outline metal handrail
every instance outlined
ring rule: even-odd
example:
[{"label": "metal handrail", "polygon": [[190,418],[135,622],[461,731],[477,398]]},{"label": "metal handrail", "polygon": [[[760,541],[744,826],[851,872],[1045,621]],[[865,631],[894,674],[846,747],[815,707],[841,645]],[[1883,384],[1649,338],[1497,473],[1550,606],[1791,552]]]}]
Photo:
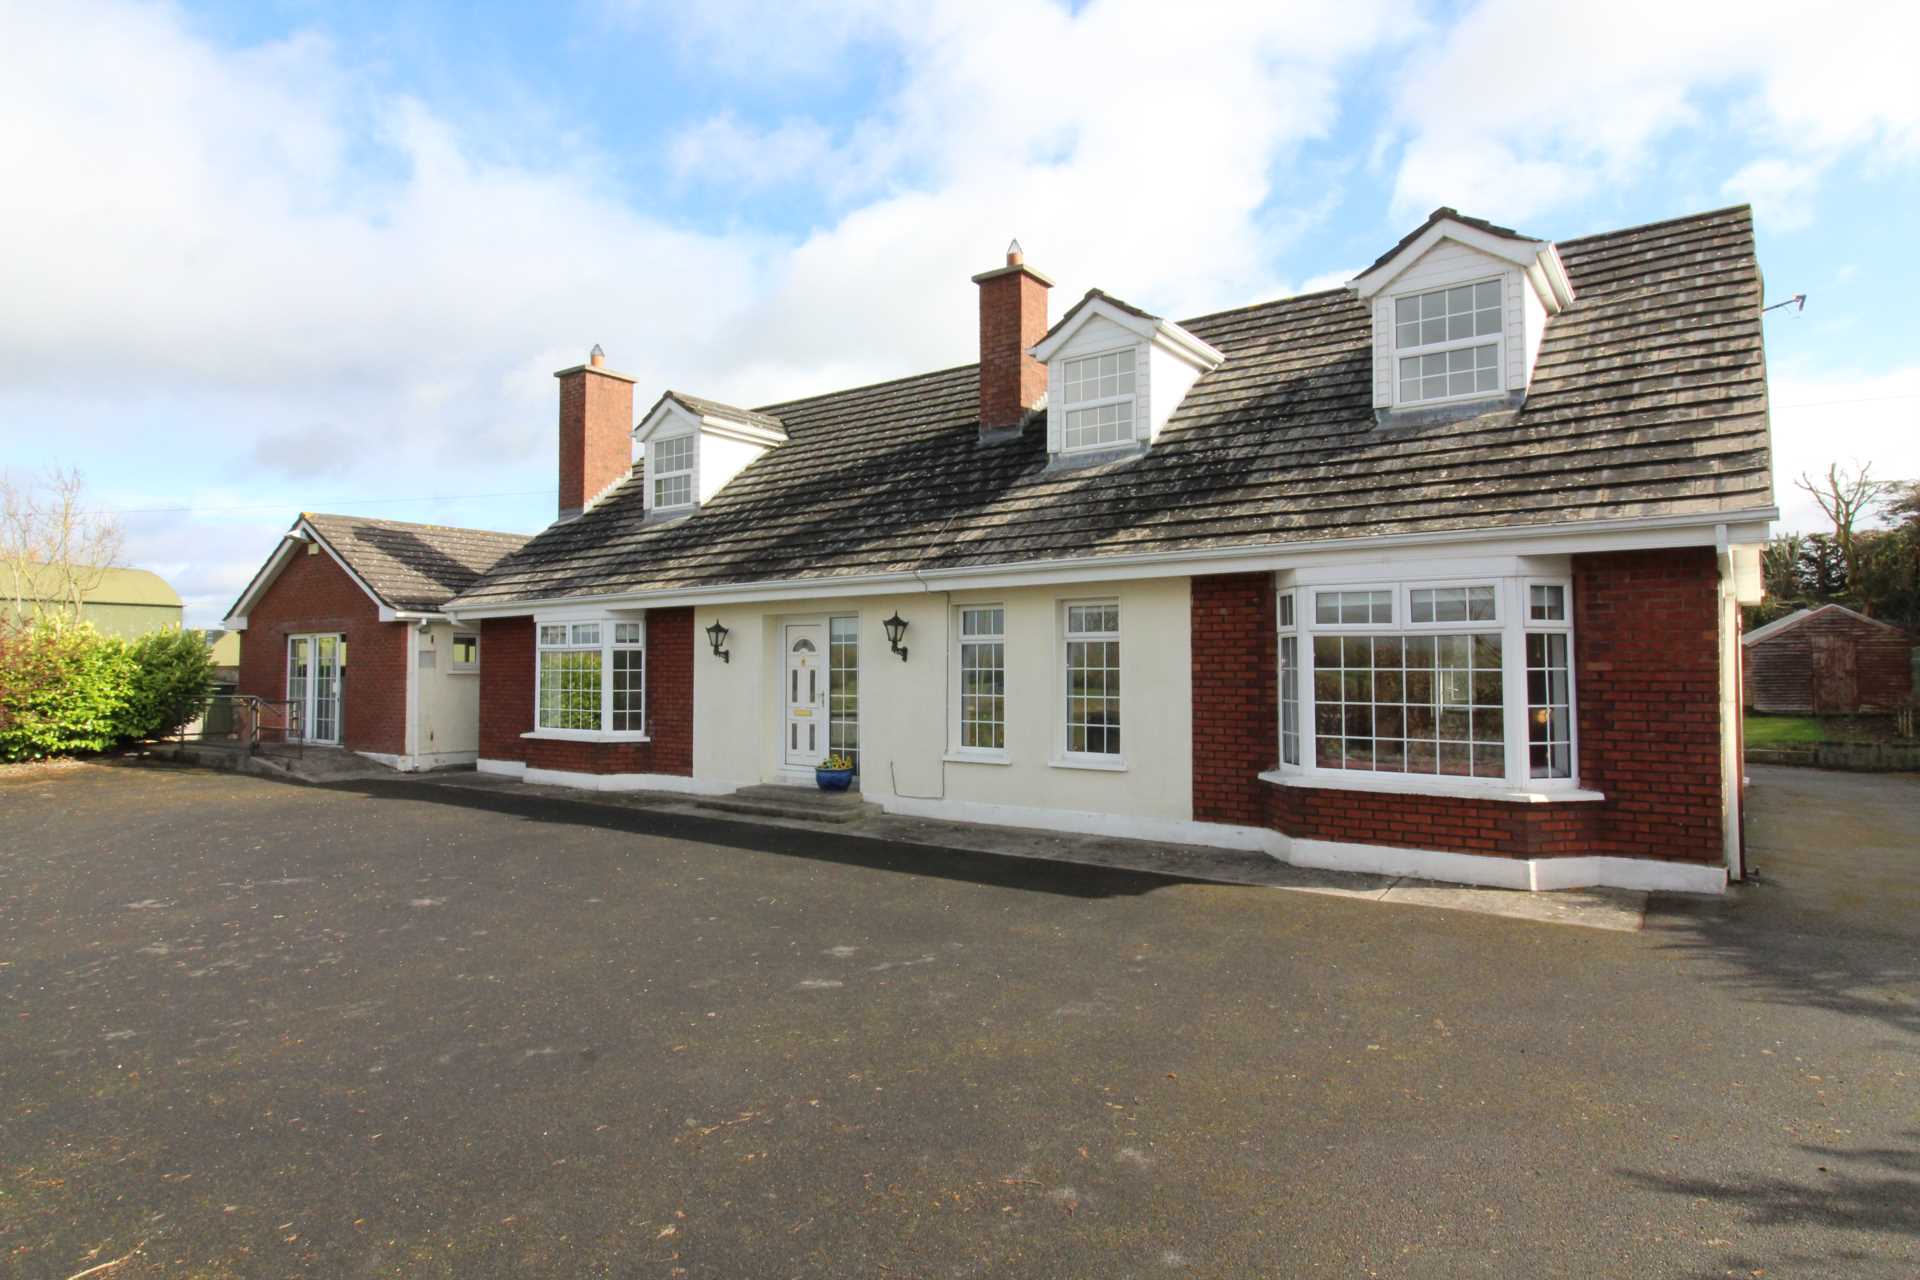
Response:
[{"label": "metal handrail", "polygon": [[299,702],[269,699],[247,694],[211,695],[199,718],[178,730],[177,740],[183,743],[192,738],[205,742],[215,741],[233,743],[251,754],[258,754],[264,740],[295,744],[304,749],[304,734],[300,723],[303,709]]}]

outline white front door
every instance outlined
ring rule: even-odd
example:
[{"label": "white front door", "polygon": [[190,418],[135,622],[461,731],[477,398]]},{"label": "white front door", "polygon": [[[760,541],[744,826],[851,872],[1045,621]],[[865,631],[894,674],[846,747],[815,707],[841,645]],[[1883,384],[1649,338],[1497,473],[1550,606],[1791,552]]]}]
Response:
[{"label": "white front door", "polygon": [[784,625],[785,677],[783,681],[783,761],[788,767],[813,768],[827,755],[828,738],[827,709],[828,675],[824,624],[818,623],[796,623]]}]

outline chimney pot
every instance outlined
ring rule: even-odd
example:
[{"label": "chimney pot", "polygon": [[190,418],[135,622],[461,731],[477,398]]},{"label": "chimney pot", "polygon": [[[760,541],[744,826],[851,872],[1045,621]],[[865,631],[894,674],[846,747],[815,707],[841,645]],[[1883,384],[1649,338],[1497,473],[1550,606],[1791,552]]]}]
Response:
[{"label": "chimney pot", "polygon": [[1010,241],[1006,255],[1007,265],[1020,265],[1023,261],[1023,252],[1017,238]]},{"label": "chimney pot", "polygon": [[591,350],[589,360],[592,367],[599,368],[604,367],[605,361],[605,354],[603,349],[597,342]]}]

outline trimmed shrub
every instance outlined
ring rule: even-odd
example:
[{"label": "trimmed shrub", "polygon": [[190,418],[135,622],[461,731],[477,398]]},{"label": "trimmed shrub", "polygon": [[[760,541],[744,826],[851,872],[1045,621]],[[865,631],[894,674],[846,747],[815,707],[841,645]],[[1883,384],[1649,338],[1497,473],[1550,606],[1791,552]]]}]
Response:
[{"label": "trimmed shrub", "polygon": [[125,739],[163,738],[195,719],[207,707],[214,671],[210,648],[198,631],[172,629],[143,635],[129,646],[135,669],[121,735]]},{"label": "trimmed shrub", "polygon": [[75,752],[106,750],[126,736],[128,710],[137,667],[126,643],[100,635],[89,625],[38,621],[27,626],[0,631],[0,761],[22,761]]}]

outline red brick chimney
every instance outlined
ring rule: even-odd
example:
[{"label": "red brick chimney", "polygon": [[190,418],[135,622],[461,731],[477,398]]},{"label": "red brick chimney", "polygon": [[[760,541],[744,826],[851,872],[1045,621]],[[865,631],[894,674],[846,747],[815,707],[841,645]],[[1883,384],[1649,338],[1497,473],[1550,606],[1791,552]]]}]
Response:
[{"label": "red brick chimney", "polygon": [[559,518],[569,519],[632,470],[633,377],[606,369],[604,351],[596,344],[587,363],[555,372],[559,381],[558,452]]},{"label": "red brick chimney", "polygon": [[971,277],[979,287],[980,321],[980,427],[983,432],[1005,431],[1022,427],[1028,413],[1043,404],[1047,387],[1046,368],[1026,352],[1043,338],[1048,326],[1047,292],[1053,281],[1023,264],[1023,254],[1016,239],[1008,248],[1006,266]]}]

